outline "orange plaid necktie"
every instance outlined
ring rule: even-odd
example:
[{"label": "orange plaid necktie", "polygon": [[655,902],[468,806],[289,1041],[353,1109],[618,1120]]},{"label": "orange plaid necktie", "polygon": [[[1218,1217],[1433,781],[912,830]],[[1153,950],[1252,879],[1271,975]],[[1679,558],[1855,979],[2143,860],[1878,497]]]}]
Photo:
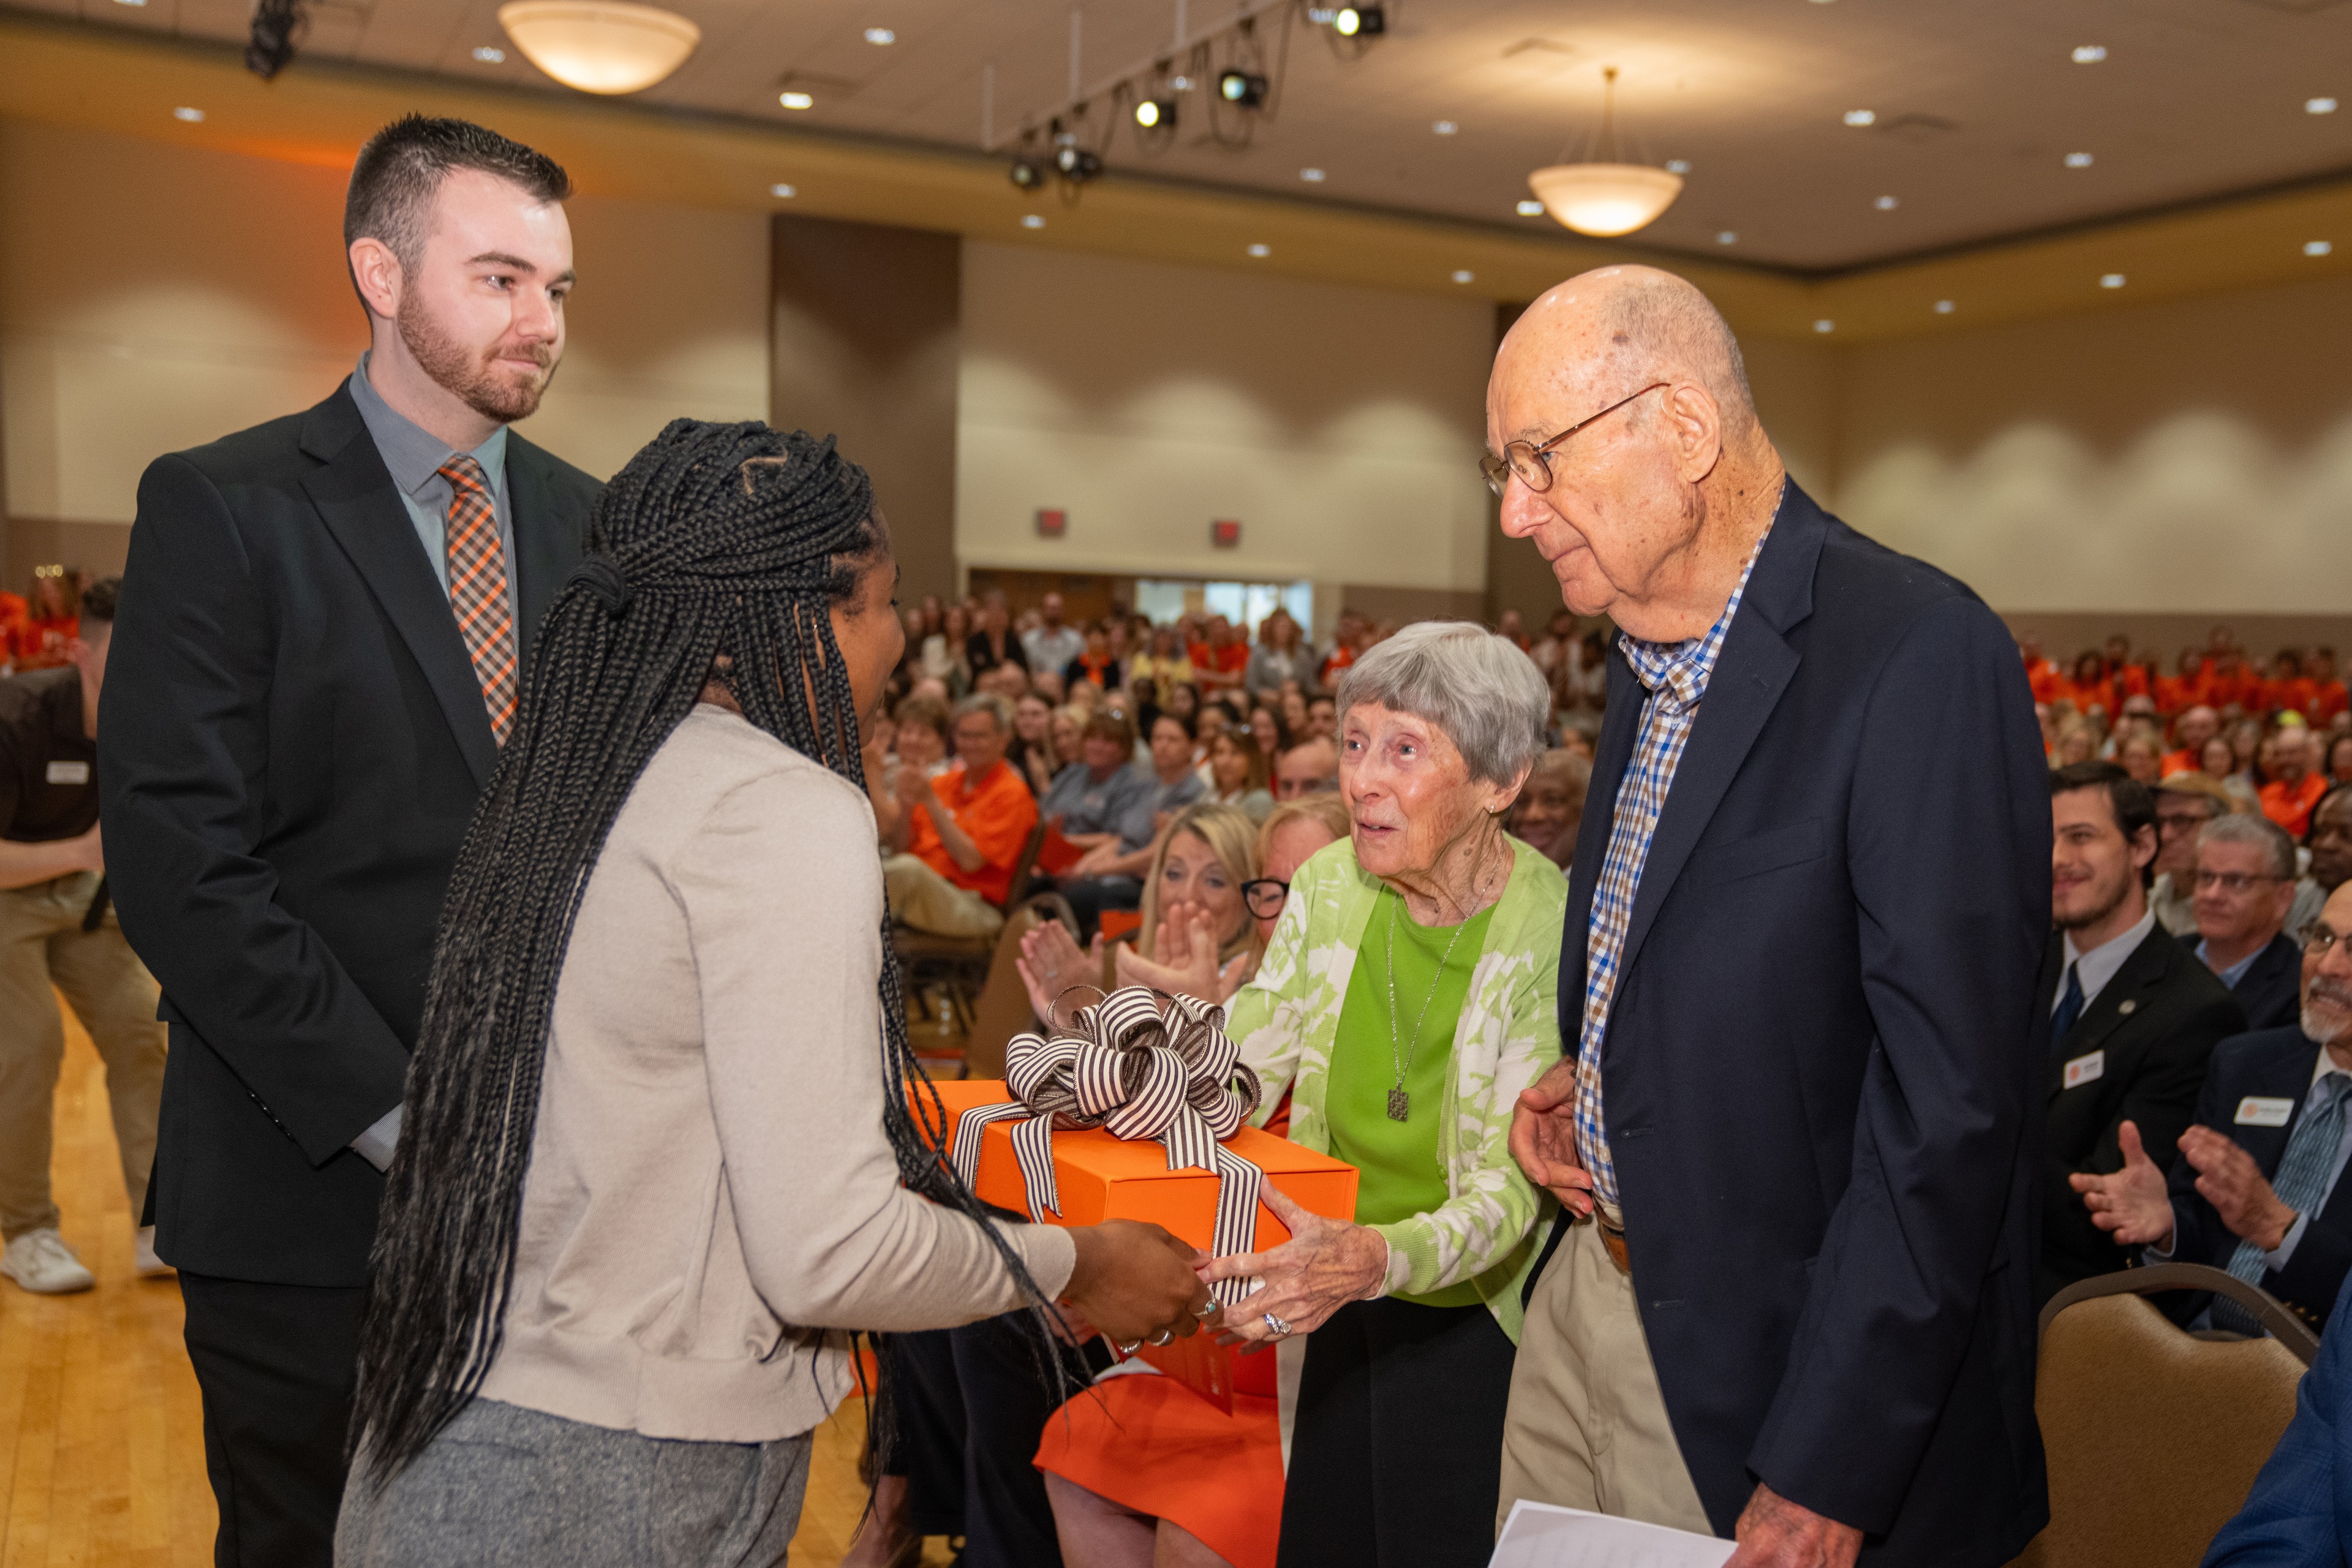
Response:
[{"label": "orange plaid necktie", "polygon": [[451,485],[452,498],[446,521],[446,548],[451,605],[479,683],[497,742],[502,746],[511,731],[518,700],[516,637],[507,592],[507,575],[493,503],[483,468],[474,457],[460,454],[436,471]]}]

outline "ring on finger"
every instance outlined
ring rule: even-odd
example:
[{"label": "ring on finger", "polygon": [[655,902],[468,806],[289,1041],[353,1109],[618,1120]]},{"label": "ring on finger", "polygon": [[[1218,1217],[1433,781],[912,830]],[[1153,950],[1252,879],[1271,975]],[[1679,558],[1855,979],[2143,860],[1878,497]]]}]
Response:
[{"label": "ring on finger", "polygon": [[1262,1319],[1273,1336],[1276,1338],[1288,1337],[1293,1331],[1291,1326],[1284,1320],[1269,1311],[1262,1314]]},{"label": "ring on finger", "polygon": [[1213,1299],[1205,1308],[1198,1310],[1193,1314],[1197,1321],[1203,1323],[1213,1322],[1221,1318],[1223,1311],[1223,1304]]}]

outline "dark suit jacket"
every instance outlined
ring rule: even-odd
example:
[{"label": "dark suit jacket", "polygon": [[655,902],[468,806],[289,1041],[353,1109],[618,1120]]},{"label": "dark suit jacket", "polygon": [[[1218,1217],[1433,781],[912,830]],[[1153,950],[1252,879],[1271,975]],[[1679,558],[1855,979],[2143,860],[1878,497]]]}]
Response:
[{"label": "dark suit jacket", "polygon": [[[2032,1402],[2041,1084],[2048,1037],[2034,983],[2050,922],[2051,822],[2043,757],[2023,671],[2003,624],[1958,582],[1854,533],[1790,483],[1702,701],[1640,879],[1601,1065],[1640,1313],[1675,1433],[1713,1525],[1727,1537],[1759,1479],[1798,1503],[1870,1532],[1864,1561],[1967,1567],[2008,1563],[2046,1520],[2046,1487]],[[1644,699],[1622,658],[1612,660],[1605,724],[1572,869],[1560,984],[1564,1035],[1573,1051],[1584,994],[1587,916]]]},{"label": "dark suit jacket", "polygon": [[2352,1331],[2345,1322],[2352,1314],[2352,1298],[2343,1298],[2327,1321],[2317,1358],[2298,1385],[2295,1415],[2260,1472],[2241,1511],[2218,1534],[2202,1560],[2201,1568],[2300,1568],[2352,1562]]},{"label": "dark suit jacket", "polygon": [[[2189,1127],[2214,1044],[2246,1028],[2244,1016],[2228,989],[2189,949],[2158,925],[2126,959],[2048,1057],[2040,1299],[2044,1301],[2065,1285],[2129,1266],[2130,1254],[2097,1227],[2066,1178],[2074,1173],[2110,1173],[2122,1167],[2118,1125],[2132,1120],[2151,1159],[2168,1172],[2178,1158],[2178,1139]],[[2044,1005],[2053,1001],[2063,971],[2062,940],[2053,934],[2045,965]],[[2078,1081],[2070,1089],[2064,1081],[2072,1066]]]},{"label": "dark suit jacket", "polygon": [[[154,462],[143,475],[105,685],[100,781],[110,884],[126,936],[159,979],[171,1037],[151,1199],[162,1256],[194,1273],[320,1287],[362,1284],[383,1182],[347,1143],[401,1101],[446,880],[497,752],[481,693],[448,603],[347,389],[311,409]],[[522,649],[581,551],[598,482],[511,434],[506,455]]]},{"label": "dark suit jacket", "polygon": [[[2265,1179],[2273,1179],[2294,1128],[2302,1120],[2319,1047],[2296,1026],[2241,1035],[2217,1045],[2195,1116],[2196,1123],[2227,1133],[2252,1155]],[[2339,1181],[2307,1225],[2284,1270],[2265,1270],[2259,1284],[2315,1328],[2328,1319],[2352,1261],[2352,1183]],[[2176,1217],[2173,1259],[2226,1268],[2240,1241],[2195,1187],[2197,1173],[2183,1160],[2170,1173],[2170,1194]],[[2248,1097],[2293,1101],[2291,1118],[2282,1126],[2262,1126],[2238,1121]]]},{"label": "dark suit jacket", "polygon": [[2281,933],[2254,956],[2252,963],[2231,989],[2247,1017],[2249,1029],[2257,1030],[2299,1026],[2302,952],[2294,940]]}]

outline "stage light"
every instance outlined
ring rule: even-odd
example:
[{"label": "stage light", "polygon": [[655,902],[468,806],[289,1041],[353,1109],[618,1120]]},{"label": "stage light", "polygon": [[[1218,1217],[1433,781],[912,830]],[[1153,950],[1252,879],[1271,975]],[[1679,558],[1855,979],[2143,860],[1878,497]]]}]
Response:
[{"label": "stage light", "polygon": [[1025,191],[1034,190],[1043,186],[1046,179],[1046,170],[1032,158],[1023,157],[1015,160],[1009,169],[1010,181],[1016,188]]},{"label": "stage light", "polygon": [[1172,97],[1156,98],[1139,100],[1134,107],[1133,117],[1138,126],[1147,130],[1174,127],[1177,121],[1177,102]]},{"label": "stage light", "polygon": [[1070,142],[1056,148],[1054,159],[1055,167],[1062,177],[1073,183],[1083,183],[1099,175],[1104,168],[1101,159],[1092,152]]},{"label": "stage light", "polygon": [[268,81],[296,58],[296,36],[305,28],[307,20],[300,0],[259,0],[251,19],[245,58],[248,70]]},{"label": "stage light", "polygon": [[1339,35],[1349,37],[1378,36],[1385,32],[1385,16],[1383,7],[1376,3],[1341,7],[1337,12],[1330,26]]},{"label": "stage light", "polygon": [[1262,106],[1269,90],[1269,79],[1265,75],[1230,68],[1219,73],[1218,90],[1222,100],[1242,108],[1254,109]]},{"label": "stage light", "polygon": [[511,0],[497,12],[501,27],[532,64],[560,83],[583,91],[604,95],[635,93],[660,82],[681,67],[700,43],[700,29],[687,18],[656,7],[621,0]]}]

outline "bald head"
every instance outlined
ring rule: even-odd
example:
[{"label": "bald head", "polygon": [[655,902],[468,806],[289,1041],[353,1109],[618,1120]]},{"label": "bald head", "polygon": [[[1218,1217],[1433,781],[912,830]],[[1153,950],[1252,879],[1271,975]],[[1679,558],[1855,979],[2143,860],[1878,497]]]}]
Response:
[{"label": "bald head", "polygon": [[1518,319],[1498,352],[1486,398],[1489,449],[1508,460],[1500,519],[1507,535],[1533,539],[1560,584],[1565,605],[1580,615],[1608,615],[1633,637],[1670,641],[1702,634],[1713,621],[1779,503],[1784,472],[1758,420],[1737,339],[1706,295],[1685,279],[1651,267],[1618,266],[1588,272],[1552,288]]}]

